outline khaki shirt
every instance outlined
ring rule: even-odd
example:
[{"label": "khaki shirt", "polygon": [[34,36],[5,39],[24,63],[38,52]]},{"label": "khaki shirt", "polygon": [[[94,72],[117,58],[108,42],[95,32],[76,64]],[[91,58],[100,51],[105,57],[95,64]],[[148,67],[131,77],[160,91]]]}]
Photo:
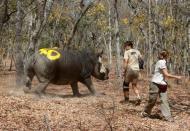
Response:
[{"label": "khaki shirt", "polygon": [[139,63],[138,58],[141,57],[141,53],[136,49],[128,49],[130,50],[126,50],[124,53],[124,59],[128,61],[128,67],[132,69],[133,70],[139,70]]}]

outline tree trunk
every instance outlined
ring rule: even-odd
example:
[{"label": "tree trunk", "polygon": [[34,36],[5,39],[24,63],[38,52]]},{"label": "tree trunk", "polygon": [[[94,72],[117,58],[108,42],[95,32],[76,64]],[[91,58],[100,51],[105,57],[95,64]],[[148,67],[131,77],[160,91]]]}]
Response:
[{"label": "tree trunk", "polygon": [[[104,34],[102,34],[103,38],[103,41],[105,46],[106,54],[109,62],[109,43],[108,45]],[[109,65],[109,70],[111,66],[112,65]]]},{"label": "tree trunk", "polygon": [[188,38],[188,47],[190,51],[190,18],[188,18],[188,27],[187,25],[188,29],[188,36],[187,34]]},{"label": "tree trunk", "polygon": [[121,54],[120,48],[120,44],[119,29],[119,19],[118,21],[119,17],[117,6],[117,0],[114,1],[115,16],[115,31],[116,45],[116,62],[117,60],[116,65],[116,73],[118,77],[121,77],[121,59],[120,52]]},{"label": "tree trunk", "polygon": [[17,20],[16,25],[16,37],[15,52],[15,56],[14,60],[15,59],[16,75],[16,83],[17,87],[22,86],[23,84],[23,77],[24,73],[23,58],[22,46],[21,39],[22,23],[22,4],[21,0],[17,0],[17,7],[16,22]]},{"label": "tree trunk", "polygon": [[152,63],[153,65],[152,58],[152,51],[151,38],[152,34],[151,36],[151,0],[149,0],[149,13],[148,26],[148,44],[149,52],[148,50],[149,57],[148,62],[149,60],[148,64],[149,66],[148,71],[149,73],[147,74],[151,74],[152,70]]},{"label": "tree trunk", "polygon": [[108,19],[109,25],[108,25],[110,30],[109,31],[108,36],[109,34],[108,38],[109,36],[108,41],[109,39],[108,43],[109,55],[109,66],[111,69],[112,61],[112,39],[111,26],[111,4],[109,0],[107,0],[109,8],[108,11],[108,16],[109,14]]}]

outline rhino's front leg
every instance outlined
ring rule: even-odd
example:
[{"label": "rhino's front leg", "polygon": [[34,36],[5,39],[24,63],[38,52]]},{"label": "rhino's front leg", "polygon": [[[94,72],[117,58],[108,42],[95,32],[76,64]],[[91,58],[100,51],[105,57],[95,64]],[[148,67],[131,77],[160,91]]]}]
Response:
[{"label": "rhino's front leg", "polygon": [[92,94],[95,95],[97,95],[97,93],[92,82],[91,78],[85,78],[87,79],[83,79],[85,80],[81,82],[84,83]]},{"label": "rhino's front leg", "polygon": [[77,82],[73,82],[72,84],[71,82],[72,92],[73,90],[73,95],[79,97],[82,95],[79,93],[78,86]]}]

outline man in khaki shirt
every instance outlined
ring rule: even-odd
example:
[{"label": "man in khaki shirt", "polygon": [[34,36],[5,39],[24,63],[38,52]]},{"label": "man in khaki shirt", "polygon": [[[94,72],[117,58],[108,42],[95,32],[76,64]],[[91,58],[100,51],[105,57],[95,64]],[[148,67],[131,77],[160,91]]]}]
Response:
[{"label": "man in khaki shirt", "polygon": [[139,59],[143,60],[142,59],[141,53],[136,49],[133,49],[133,43],[130,41],[126,41],[125,44],[124,61],[124,79],[123,88],[124,96],[124,100],[121,101],[121,103],[124,103],[129,102],[129,87],[130,83],[132,84],[132,88],[137,96],[137,100],[138,99],[136,103],[134,104],[139,105],[141,101],[141,100],[138,89],[137,88],[137,83],[139,76],[139,69],[140,71],[139,64]]}]

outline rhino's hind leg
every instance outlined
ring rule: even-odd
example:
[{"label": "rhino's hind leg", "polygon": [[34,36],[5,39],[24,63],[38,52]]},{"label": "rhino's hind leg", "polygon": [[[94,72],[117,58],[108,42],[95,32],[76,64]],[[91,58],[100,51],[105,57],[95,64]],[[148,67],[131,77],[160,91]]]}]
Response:
[{"label": "rhino's hind leg", "polygon": [[34,75],[33,71],[32,73],[31,73],[26,76],[25,83],[25,87],[23,89],[24,92],[27,93],[31,92],[31,85]]},{"label": "rhino's hind leg", "polygon": [[40,81],[40,82],[37,86],[34,92],[35,93],[39,95],[45,94],[45,91],[47,87],[50,82],[49,80],[44,80],[46,81]]},{"label": "rhino's hind leg", "polygon": [[71,83],[72,90],[73,92],[73,96],[80,97],[82,95],[79,93],[78,86],[77,82],[72,82],[74,83]]}]

